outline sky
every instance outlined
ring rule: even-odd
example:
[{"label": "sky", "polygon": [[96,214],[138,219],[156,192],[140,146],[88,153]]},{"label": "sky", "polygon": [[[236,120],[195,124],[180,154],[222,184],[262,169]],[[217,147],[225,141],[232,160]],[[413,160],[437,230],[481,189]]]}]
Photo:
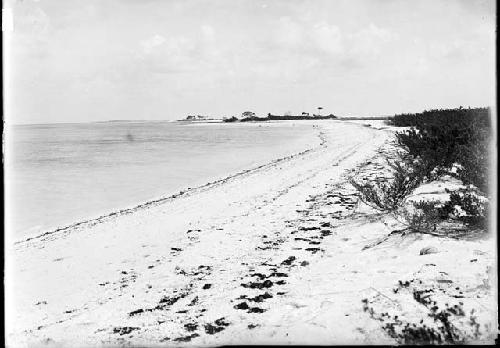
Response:
[{"label": "sky", "polygon": [[2,7],[12,14],[12,24],[4,27],[4,118],[9,123],[87,122],[110,120],[170,120],[198,114],[216,117],[239,115],[244,111],[254,111],[257,115],[312,112],[323,106],[321,113],[343,116],[373,116],[422,111],[430,108],[492,106],[496,91],[495,48],[496,33],[495,1],[471,0],[118,0],[5,0]]}]

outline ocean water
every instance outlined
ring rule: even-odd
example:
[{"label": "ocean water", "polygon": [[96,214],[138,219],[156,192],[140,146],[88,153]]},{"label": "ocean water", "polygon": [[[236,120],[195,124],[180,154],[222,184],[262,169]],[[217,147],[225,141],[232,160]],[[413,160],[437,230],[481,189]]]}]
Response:
[{"label": "ocean water", "polygon": [[199,186],[234,173],[313,147],[319,143],[316,132],[310,124],[299,123],[241,124],[206,124],[163,122],[107,122],[102,123],[7,126],[4,145],[5,157],[6,221],[7,233],[15,239],[37,234],[157,198],[175,193],[182,189]]}]

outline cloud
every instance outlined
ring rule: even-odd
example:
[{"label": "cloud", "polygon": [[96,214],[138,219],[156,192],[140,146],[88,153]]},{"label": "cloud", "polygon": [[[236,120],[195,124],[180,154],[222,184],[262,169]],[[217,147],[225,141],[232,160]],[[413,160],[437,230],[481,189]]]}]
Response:
[{"label": "cloud", "polygon": [[200,46],[199,59],[204,61],[207,63],[209,62],[213,65],[219,65],[222,61],[222,56],[220,46],[217,41],[216,32],[213,26],[204,24],[200,28],[202,35],[199,45]]},{"label": "cloud", "polygon": [[291,50],[295,51],[300,50],[302,55],[307,56],[315,56],[320,55],[330,63],[337,61],[354,60],[358,60],[357,66],[361,61],[374,59],[385,49],[385,45],[395,40],[398,36],[390,30],[386,28],[380,27],[372,23],[354,32],[343,29],[338,25],[324,20],[316,23],[313,19],[294,19],[290,17],[281,17],[274,32],[273,39],[275,45],[280,49]]},{"label": "cloud", "polygon": [[204,40],[208,41],[209,42],[214,42],[215,40],[215,32],[214,28],[210,25],[202,25],[201,28],[202,33]]},{"label": "cloud", "polygon": [[157,34],[141,42],[141,48],[136,55],[137,62],[131,70],[133,74],[137,74],[146,78],[155,78],[155,75],[192,73],[212,70],[216,69],[222,65],[224,60],[220,57],[220,53],[215,42],[215,30],[207,25],[199,28],[201,35],[178,35],[164,36]]},{"label": "cloud", "polygon": [[[215,28],[209,24],[202,24],[195,30],[188,32],[174,34],[172,31],[168,37],[162,33],[158,33],[145,39],[140,42],[140,47],[136,54],[136,59],[139,60],[141,74],[164,74],[191,73],[204,71],[223,70],[227,70],[227,66],[223,65],[228,62],[217,40],[217,34]],[[135,71],[135,68],[130,70]]]},{"label": "cloud", "polygon": [[343,52],[342,35],[340,28],[333,24],[328,23],[324,21],[317,23],[309,19],[297,19],[285,16],[279,18],[277,26],[271,39],[281,48],[292,50],[297,50],[315,52],[320,51],[327,54],[336,55]]},{"label": "cloud", "polygon": [[335,25],[329,24],[325,22],[322,22],[314,25],[312,30],[309,34],[311,40],[312,39],[320,49],[330,54],[337,55],[343,53],[344,49],[342,39],[342,35],[341,31],[339,27]]},{"label": "cloud", "polygon": [[278,44],[295,48],[303,43],[304,32],[304,28],[298,22],[293,20],[289,17],[281,17],[278,21],[277,27],[274,33],[274,39]]},{"label": "cloud", "polygon": [[348,42],[349,50],[349,54],[352,59],[363,60],[372,60],[378,58],[384,49],[386,44],[396,39],[397,35],[387,29],[379,27],[372,23],[371,22],[368,26],[352,34],[348,35],[346,41]]},{"label": "cloud", "polygon": [[157,34],[153,36],[152,36],[147,39],[142,41],[141,44],[144,53],[149,54],[153,51],[154,48],[160,46],[165,42],[165,38],[162,36]]},{"label": "cloud", "polygon": [[[178,115],[195,106],[208,113],[251,102],[264,111],[278,108],[294,109],[292,105],[330,99],[335,96],[337,112],[389,112],[394,104],[399,113],[406,107],[418,107],[443,95],[447,102],[474,100],[486,102],[494,94],[495,30],[494,2],[490,0],[462,1],[459,5],[456,0],[407,2],[403,1],[294,0],[258,1],[253,0],[200,2],[196,1],[126,0],[87,0],[83,6],[80,0],[45,0],[36,3],[24,0],[13,5],[14,23],[10,50],[12,102],[19,112],[39,121],[52,112],[63,118],[74,113],[74,118],[85,120],[89,110],[100,109],[104,119],[119,109],[106,110],[102,99],[111,99],[129,114],[152,100],[163,107],[150,111],[159,117],[165,117],[164,105]],[[65,96],[67,110],[59,107],[60,94]],[[73,103],[84,106],[88,99],[88,108],[74,108]],[[230,93],[232,98],[216,98]],[[365,102],[359,104],[360,94]]]}]

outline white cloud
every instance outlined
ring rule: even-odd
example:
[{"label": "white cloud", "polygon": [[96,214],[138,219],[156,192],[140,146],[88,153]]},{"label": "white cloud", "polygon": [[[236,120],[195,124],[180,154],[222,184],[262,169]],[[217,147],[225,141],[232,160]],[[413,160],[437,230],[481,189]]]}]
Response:
[{"label": "white cloud", "polygon": [[289,17],[279,17],[277,28],[275,32],[275,41],[282,45],[293,47],[299,46],[303,43],[304,29],[299,23],[293,20]]},{"label": "white cloud", "polygon": [[390,41],[396,37],[396,35],[390,31],[384,28],[381,28],[372,23],[365,29],[360,32],[360,35],[370,38],[378,40],[384,42]]},{"label": "white cloud", "polygon": [[165,38],[162,36],[157,34],[153,36],[152,36],[147,39],[142,41],[141,44],[144,53],[149,54],[153,51],[154,48],[160,46],[165,42]]},{"label": "white cloud", "polygon": [[[296,70],[308,75],[308,71],[316,69],[336,69],[340,71],[344,69],[351,70],[367,67],[377,60],[384,59],[389,55],[390,47],[399,36],[392,31],[371,23],[355,31],[349,30],[336,24],[325,20],[317,21],[311,18],[295,18],[286,16],[279,18],[273,37],[274,46],[272,51],[275,58],[282,56],[281,50],[288,54],[287,60],[295,61]],[[274,65],[277,70],[282,69],[282,63]]]},{"label": "white cloud", "polygon": [[209,25],[202,25],[201,28],[202,33],[205,40],[210,42],[214,42],[215,40],[215,31],[213,27]]},{"label": "white cloud", "polygon": [[319,51],[328,54],[338,55],[343,52],[342,34],[340,29],[337,25],[330,24],[324,21],[316,23],[311,20],[300,19],[300,20],[285,16],[279,18],[277,27],[273,37],[274,42],[283,48],[296,50],[298,49],[308,55],[307,51],[313,54]]},{"label": "white cloud", "polygon": [[[264,112],[300,101],[304,103],[329,100],[334,94],[337,111],[375,113],[421,106],[445,96],[448,103],[486,102],[495,91],[495,17],[492,11],[470,11],[457,8],[457,1],[440,1],[408,3],[401,1],[364,2],[343,0],[331,1],[277,1],[256,3],[252,0],[234,2],[147,1],[89,0],[84,7],[79,0],[46,0],[36,3],[26,0],[15,2],[10,56],[17,69],[11,69],[12,100],[21,114],[39,121],[53,112],[62,118],[71,113],[83,121],[93,104],[75,111],[72,102],[84,104],[86,100],[114,99],[121,110],[140,109],[147,101],[154,100],[160,105],[172,104],[171,111],[180,114],[205,100],[206,114],[217,110],[214,98],[231,93],[233,98],[221,98],[220,109],[251,101]],[[58,95],[65,93],[69,112],[59,110]],[[164,108],[150,109],[159,117],[164,117]],[[78,90],[88,91],[88,97],[82,98]],[[115,111],[102,111],[103,119]],[[36,95],[38,102],[25,102]],[[363,96],[364,103],[359,103],[359,95]]]},{"label": "white cloud", "polygon": [[321,21],[316,23],[311,19],[306,20],[304,19],[299,20],[288,17],[280,17],[274,36],[274,40],[276,44],[288,49],[300,49],[303,55],[317,55],[319,52],[330,56],[329,61],[331,63],[331,57],[337,58],[338,60],[347,59],[356,59],[361,61],[365,59],[373,59],[379,55],[384,45],[391,42],[397,38],[397,35],[385,28],[379,27],[372,23],[358,31],[351,33],[344,31],[340,26],[326,21]]},{"label": "white cloud", "polygon": [[153,74],[182,73],[196,71],[202,69],[203,55],[200,44],[200,40],[192,37],[186,37],[181,35],[164,37],[164,36],[157,34],[141,42],[142,50],[135,56],[139,61],[139,66],[132,69],[144,77]]},{"label": "white cloud", "polygon": [[332,54],[339,54],[343,52],[343,47],[341,30],[338,26],[332,25],[325,22],[320,22],[322,23],[315,24],[311,33],[310,32],[311,38],[317,45],[320,48],[326,52]]},{"label": "white cloud", "polygon": [[185,73],[189,72],[215,70],[221,67],[227,61],[217,41],[216,31],[212,25],[204,24],[199,27],[198,31],[182,34],[164,36],[160,34],[156,34],[142,41],[141,42],[141,49],[137,52],[135,57],[140,61],[140,70],[156,74]]},{"label": "white cloud", "polygon": [[360,60],[371,60],[377,58],[382,52],[384,45],[395,39],[398,36],[387,29],[379,27],[372,23],[368,27],[364,28],[357,32],[348,36],[350,55],[354,58]]},{"label": "white cloud", "polygon": [[202,36],[200,44],[199,58],[207,62],[209,61],[213,64],[222,59],[222,55],[219,46],[220,46],[217,41],[215,29],[210,25],[202,25],[201,28]]}]

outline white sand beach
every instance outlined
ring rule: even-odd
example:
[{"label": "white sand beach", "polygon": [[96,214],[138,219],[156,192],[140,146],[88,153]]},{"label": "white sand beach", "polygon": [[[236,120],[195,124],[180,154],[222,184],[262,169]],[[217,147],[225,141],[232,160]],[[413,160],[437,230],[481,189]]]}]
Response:
[{"label": "white sand beach", "polygon": [[[465,313],[449,319],[453,326],[472,335],[468,342],[493,343],[497,335],[497,266],[494,234],[459,240],[429,235],[389,235],[400,227],[397,222],[359,203],[354,190],[347,182],[349,175],[380,175],[380,149],[390,141],[393,131],[344,121],[316,121],[315,125],[322,144],[303,152],[161,201],[6,246],[6,341],[8,347],[55,346],[206,346],[226,344],[397,344],[385,326],[390,318],[382,314],[396,315],[402,325],[429,321],[428,326],[435,325],[429,305],[415,296],[425,291],[440,309],[460,304]],[[419,255],[424,247],[431,247],[431,254]]]}]

